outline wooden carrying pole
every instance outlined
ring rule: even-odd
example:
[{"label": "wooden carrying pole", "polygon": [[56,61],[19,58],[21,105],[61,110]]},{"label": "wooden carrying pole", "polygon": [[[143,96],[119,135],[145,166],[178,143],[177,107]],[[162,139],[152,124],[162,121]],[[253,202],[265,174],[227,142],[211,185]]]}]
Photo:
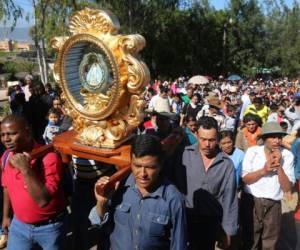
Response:
[{"label": "wooden carrying pole", "polygon": [[51,144],[47,145],[44,145],[38,148],[32,150],[30,153],[31,158],[34,159],[42,157],[48,153],[53,151],[54,149],[53,145]]},{"label": "wooden carrying pole", "polygon": [[109,182],[105,185],[97,185],[96,190],[96,192],[100,195],[104,195],[104,193],[106,193],[112,190],[117,182],[120,181],[121,181],[127,177],[130,173],[131,172],[131,168],[130,165],[128,165],[121,168],[114,174],[109,178]]}]

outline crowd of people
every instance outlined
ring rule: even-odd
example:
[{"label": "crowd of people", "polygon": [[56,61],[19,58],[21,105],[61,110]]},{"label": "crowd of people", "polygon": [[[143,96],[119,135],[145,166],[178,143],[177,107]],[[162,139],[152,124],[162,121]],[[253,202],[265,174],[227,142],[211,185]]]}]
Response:
[{"label": "crowd of people", "polygon": [[[132,140],[131,167],[132,172],[128,178],[115,184],[112,190],[99,194],[97,187],[106,184],[114,170],[114,166],[73,156],[71,168],[64,165],[57,153],[51,152],[38,159],[31,159],[28,153],[44,144],[50,144],[55,136],[72,128],[72,120],[64,110],[59,90],[53,90],[51,85],[36,84],[31,76],[27,76],[23,84],[14,86],[9,92],[11,114],[1,121],[2,156],[1,160],[3,199],[1,248],[5,246],[8,238],[8,249],[31,249],[38,247],[45,249],[88,249],[89,229],[92,224],[98,229],[100,249],[122,250],[127,249],[176,249],[180,250],[213,249],[277,249],[281,226],[282,200],[290,201],[297,198],[296,192],[300,190],[299,178],[300,173],[300,83],[296,80],[281,79],[265,81],[261,79],[253,80],[228,81],[221,76],[205,85],[190,82],[182,76],[174,81],[156,81],[148,85],[142,96],[145,101],[144,120],[136,130],[136,137]],[[294,249],[300,249],[300,209],[295,208],[294,219],[298,242],[293,245]],[[66,247],[67,216],[71,212],[72,244]],[[72,174],[72,192],[67,192],[65,186],[66,178],[65,168]]]}]

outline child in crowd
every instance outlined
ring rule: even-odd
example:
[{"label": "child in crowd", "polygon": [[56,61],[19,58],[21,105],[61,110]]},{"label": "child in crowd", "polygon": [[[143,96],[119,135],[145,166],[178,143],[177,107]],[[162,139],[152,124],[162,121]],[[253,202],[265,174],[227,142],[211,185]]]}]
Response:
[{"label": "child in crowd", "polygon": [[172,111],[173,113],[180,114],[182,111],[183,107],[183,103],[181,99],[180,94],[175,94],[172,101],[171,105]]},{"label": "child in crowd", "polygon": [[60,111],[54,108],[51,108],[48,113],[48,120],[49,120],[48,124],[45,129],[43,136],[43,138],[46,144],[48,144],[52,143],[54,136],[58,134],[60,126],[60,119],[61,115]]},{"label": "child in crowd", "polygon": [[236,108],[232,105],[227,105],[227,112],[225,116],[225,122],[224,120],[225,126],[225,128],[228,130],[234,131],[235,129],[236,122],[235,117]]}]

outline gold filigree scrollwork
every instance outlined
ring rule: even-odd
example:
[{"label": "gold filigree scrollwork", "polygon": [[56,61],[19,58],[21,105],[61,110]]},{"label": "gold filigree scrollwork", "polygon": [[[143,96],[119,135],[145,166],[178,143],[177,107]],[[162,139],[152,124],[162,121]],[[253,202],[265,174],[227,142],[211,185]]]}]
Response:
[{"label": "gold filigree scrollwork", "polygon": [[[50,42],[51,47],[57,52],[59,52],[61,48],[65,42],[69,37],[65,36],[63,37],[54,37]],[[54,80],[58,83],[60,83],[60,79],[59,72],[60,68],[60,64],[57,59],[56,62],[54,64],[53,76]]]},{"label": "gold filigree scrollwork", "polygon": [[[118,146],[131,135],[132,131],[137,127],[142,120],[142,116],[141,112],[143,101],[138,95],[144,91],[145,85],[149,82],[150,76],[148,68],[142,61],[138,59],[137,53],[145,47],[145,39],[140,35],[121,35],[117,33],[120,27],[119,22],[115,15],[110,12],[99,10],[86,8],[75,13],[71,18],[69,28],[71,35],[70,37],[55,37],[51,42],[51,46],[58,52],[58,56],[54,66],[54,78],[57,83],[61,85],[63,93],[62,97],[65,101],[65,107],[66,111],[73,119],[73,127],[78,133],[78,141],[85,145],[100,147],[114,148]],[[98,86],[109,86],[102,91],[102,87],[98,88],[97,81],[93,80],[93,85],[87,86],[88,82],[87,75],[90,69],[90,59],[101,61],[95,69],[100,67],[101,73],[97,73],[100,79],[107,79]],[[102,56],[97,56],[98,52]],[[102,63],[106,63],[107,67]]]},{"label": "gold filigree scrollwork", "polygon": [[148,69],[146,65],[135,57],[135,54],[139,52],[140,50],[144,48],[145,44],[145,39],[140,35],[129,35],[124,37],[124,38],[120,40],[120,44],[122,48],[124,53],[123,60],[128,63],[128,80],[127,87],[130,93],[136,94],[141,92],[143,88],[149,82],[150,78],[149,79],[150,74]]},{"label": "gold filigree scrollwork", "polygon": [[104,33],[108,33],[112,34],[116,32],[120,29],[120,25],[118,20],[116,16],[112,13],[107,11],[97,10],[87,8],[75,13],[71,18],[71,20],[69,26],[70,31],[72,34],[89,33],[98,33],[96,32]]},{"label": "gold filigree scrollwork", "polygon": [[53,37],[55,38],[51,39],[50,44],[53,49],[58,52],[59,52],[60,49],[69,37],[65,36],[61,37]]},{"label": "gold filigree scrollwork", "polygon": [[129,125],[134,126],[138,126],[142,120],[143,118],[142,114],[141,113],[142,107],[144,103],[143,99],[136,95],[132,95],[130,101],[129,109],[127,110],[126,119]]}]

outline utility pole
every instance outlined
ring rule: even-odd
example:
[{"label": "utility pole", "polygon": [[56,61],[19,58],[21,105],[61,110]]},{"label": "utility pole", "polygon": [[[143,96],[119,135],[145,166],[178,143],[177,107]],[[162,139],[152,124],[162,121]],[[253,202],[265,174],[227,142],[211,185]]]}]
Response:
[{"label": "utility pole", "polygon": [[132,33],[132,0],[129,0],[128,16],[129,20],[129,33]]}]

